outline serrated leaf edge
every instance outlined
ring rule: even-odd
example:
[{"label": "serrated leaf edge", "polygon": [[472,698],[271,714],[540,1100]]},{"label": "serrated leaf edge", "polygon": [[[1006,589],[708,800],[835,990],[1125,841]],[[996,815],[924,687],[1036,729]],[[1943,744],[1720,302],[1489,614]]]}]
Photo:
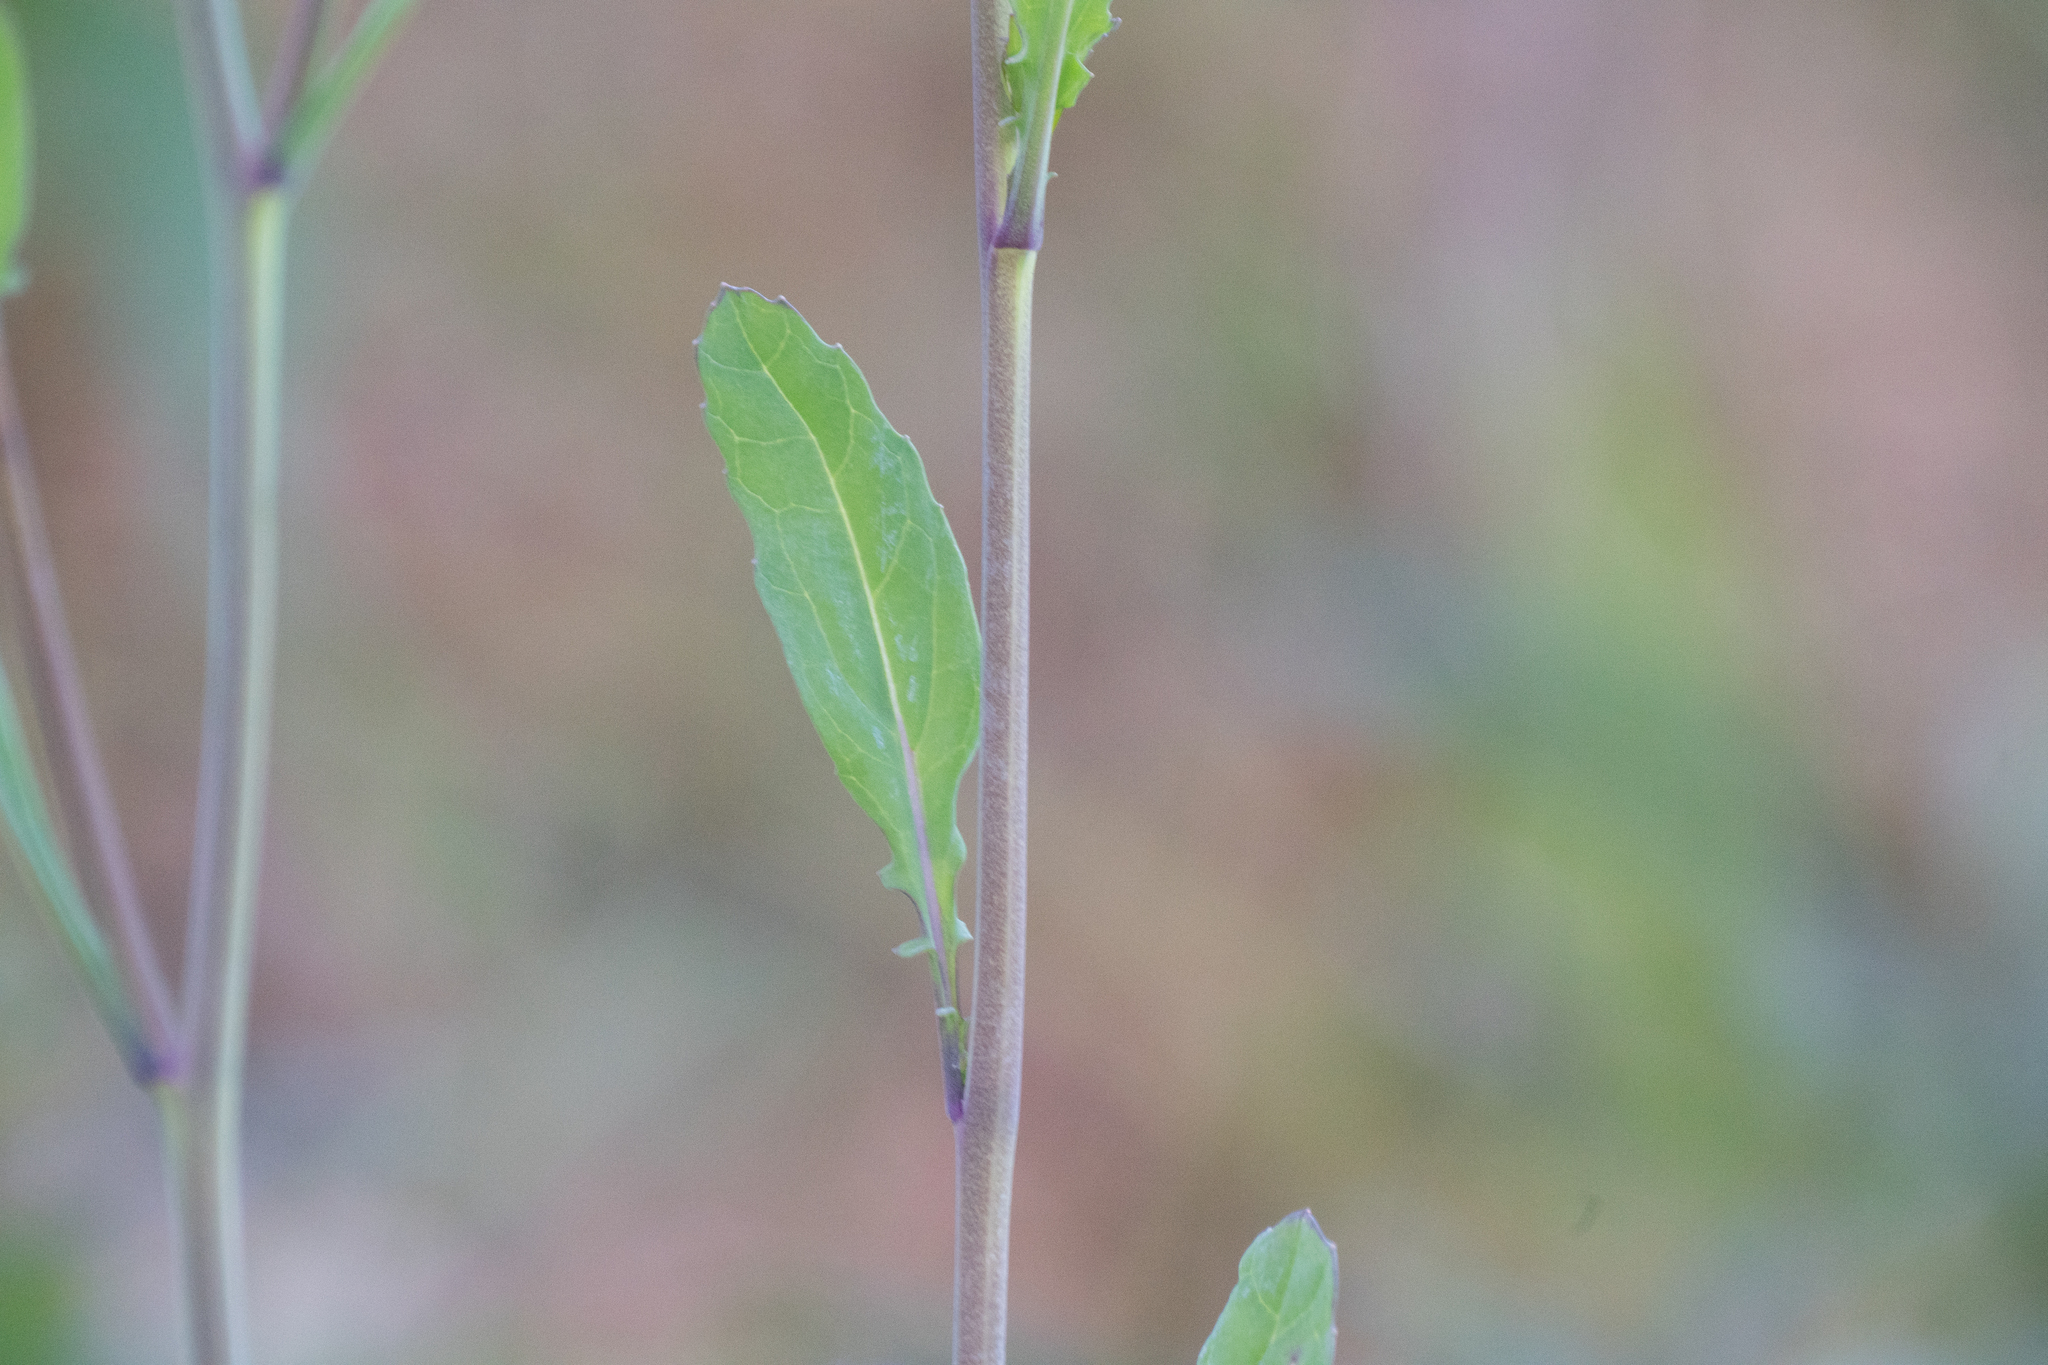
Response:
[{"label": "serrated leaf edge", "polygon": [[[943,938],[953,950],[973,937],[939,896],[929,823],[915,747],[909,737],[893,665],[886,647],[878,650],[904,768],[922,886],[918,886],[907,871],[898,869],[896,858],[878,874],[884,885],[908,895],[917,910],[926,934],[897,946],[892,952],[905,959],[930,953],[941,998],[957,1003],[952,953],[938,953],[931,945]],[[872,592],[866,589],[871,580],[838,481],[820,450],[821,463],[834,491],[834,501],[860,569],[870,626],[878,640],[886,636]],[[711,308],[713,312],[731,296],[748,295],[794,314],[798,324],[816,338],[817,332],[784,295],[770,299],[759,291],[725,283]],[[794,411],[796,406],[742,324],[739,330],[771,384]],[[818,336],[820,343],[860,371],[843,344],[825,342]],[[701,350],[701,332],[694,344]],[[957,833],[957,819],[950,832]],[[699,407],[708,410],[708,401]]]}]

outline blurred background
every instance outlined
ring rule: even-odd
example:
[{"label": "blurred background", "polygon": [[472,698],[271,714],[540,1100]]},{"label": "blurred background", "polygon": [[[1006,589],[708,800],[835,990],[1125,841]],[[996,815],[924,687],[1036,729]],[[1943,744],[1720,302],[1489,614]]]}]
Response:
[{"label": "blurred background", "polygon": [[[2048,1358],[2048,5],[2019,0],[1118,0],[1124,20],[1061,134],[1038,289],[1033,973],[1013,1261],[1013,1349],[1021,1365],[1190,1363],[1258,1229],[1307,1204],[1342,1248],[1339,1360],[1360,1365],[2018,1365]],[[747,535],[700,419],[690,343],[722,279],[786,295],[862,364],[978,561],[978,310],[962,0],[426,0],[305,197],[293,249],[282,689],[248,1102],[255,1315],[263,1365],[926,1365],[947,1351],[952,1174],[923,969],[891,957],[913,914],[875,880],[886,846],[833,779],[752,588]],[[161,0],[18,0],[37,86],[41,162],[29,289],[7,312],[87,680],[167,956],[176,957],[190,834],[201,659],[204,331],[199,199],[169,6]],[[176,1302],[152,1126],[45,926],[0,883],[0,1365],[168,1364]],[[285,5],[263,0],[249,20],[264,51]]]}]

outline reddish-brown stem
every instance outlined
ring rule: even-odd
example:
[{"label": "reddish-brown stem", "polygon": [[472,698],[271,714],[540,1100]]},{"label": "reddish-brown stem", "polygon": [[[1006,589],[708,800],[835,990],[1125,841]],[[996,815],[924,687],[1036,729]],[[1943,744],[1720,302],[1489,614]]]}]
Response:
[{"label": "reddish-brown stem", "polygon": [[1004,114],[1001,65],[1008,38],[1010,8],[1006,0],[973,0],[973,40],[977,209],[983,290],[984,487],[981,621],[984,637],[979,798],[978,892],[971,1027],[964,1116],[956,1127],[955,1365],[1001,1365],[1005,1358],[1009,1227],[1021,1091],[1026,911],[1028,728],[1030,314],[1036,252],[997,247],[1005,207],[1000,142]]}]

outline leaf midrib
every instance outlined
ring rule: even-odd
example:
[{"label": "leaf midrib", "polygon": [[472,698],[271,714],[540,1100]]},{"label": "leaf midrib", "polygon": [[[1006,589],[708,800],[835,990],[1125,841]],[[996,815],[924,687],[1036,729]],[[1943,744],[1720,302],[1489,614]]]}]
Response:
[{"label": "leaf midrib", "polygon": [[[1273,1325],[1260,1352],[1259,1361],[1263,1365],[1277,1343],[1284,1336],[1288,1322],[1283,1315],[1288,1295],[1300,1257],[1301,1246],[1298,1232],[1289,1237],[1288,1259],[1274,1302],[1270,1303],[1255,1283],[1252,1287],[1254,1296],[1270,1313]],[[1308,1310],[1304,1309],[1296,1314],[1297,1320]]]},{"label": "leaf midrib", "polygon": [[[937,950],[940,943],[939,908],[936,902],[935,872],[924,815],[920,773],[900,702],[892,664],[865,558],[837,478],[814,429],[772,369],[773,359],[762,355],[743,318],[736,312],[734,321],[766,377],[800,423],[826,477],[861,579],[861,584],[885,680],[885,688],[904,762],[907,798],[929,904],[921,908],[925,930]],[[845,369],[835,366],[850,416],[859,416],[846,389]],[[774,356],[778,359],[794,334],[784,319],[785,335]],[[946,974],[943,949],[937,952],[942,979]]]}]

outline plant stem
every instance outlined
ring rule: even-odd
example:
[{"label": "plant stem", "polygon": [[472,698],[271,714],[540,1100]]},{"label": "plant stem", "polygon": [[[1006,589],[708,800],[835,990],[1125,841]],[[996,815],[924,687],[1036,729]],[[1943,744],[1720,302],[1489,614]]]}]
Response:
[{"label": "plant stem", "polygon": [[180,1084],[157,1090],[184,1293],[188,1365],[245,1365],[248,1359],[239,1152],[240,1108],[274,628],[276,433],[279,315],[286,206],[281,192],[254,186],[267,132],[249,65],[238,0],[179,0],[178,16],[206,188],[210,252],[211,357],[207,654],[184,989],[187,1072]]},{"label": "plant stem", "polygon": [[146,1086],[176,1076],[182,1061],[168,985],[148,928],[125,841],[92,726],[66,619],[4,333],[0,328],[0,495],[6,502],[6,529],[16,567],[26,592],[30,627],[25,639],[29,691],[35,713],[43,717],[53,785],[87,903],[101,924],[111,924],[114,956],[135,1016],[139,1047],[128,1059],[135,1081]]},{"label": "plant stem", "polygon": [[242,1086],[274,677],[278,567],[279,414],[282,354],[282,298],[289,197],[282,188],[246,190],[233,226],[241,268],[223,280],[216,309],[215,405],[209,481],[210,538],[206,676],[185,980],[189,1073],[184,1088],[165,1097],[166,1137],[185,1270],[192,1365],[243,1365],[247,1358],[239,1151]]},{"label": "plant stem", "polygon": [[1009,0],[973,0],[972,33],[976,188],[983,290],[984,484],[981,624],[984,636],[981,749],[979,762],[978,889],[971,1030],[964,1118],[956,1127],[955,1365],[1001,1365],[1005,1357],[1009,1226],[1021,1088],[1025,954],[1028,740],[1030,314],[1036,252],[1000,249],[996,245],[1004,210],[1001,123],[1004,116],[1002,64],[1010,27]]},{"label": "plant stem", "polygon": [[1029,366],[1031,298],[1036,252],[999,249],[988,252],[984,284],[984,485],[982,619],[984,646],[975,980],[965,1120],[956,1130],[956,1283],[954,1359],[957,1365],[1000,1365],[1004,1358],[1009,1220],[1020,1101],[1025,965],[1028,738],[1029,496]]},{"label": "plant stem", "polygon": [[239,1187],[233,1170],[221,1161],[222,1145],[208,1129],[204,1101],[185,1085],[164,1085],[151,1092],[158,1105],[174,1234],[181,1267],[186,1365],[245,1365],[249,1358],[247,1346],[246,1277],[241,1236]]},{"label": "plant stem", "polygon": [[218,213],[221,199],[237,191],[245,179],[246,163],[258,154],[264,139],[263,115],[249,65],[238,0],[178,0],[178,18],[201,155],[209,180],[210,209]]},{"label": "plant stem", "polygon": [[275,132],[270,159],[284,173],[303,182],[351,102],[361,90],[417,0],[371,0],[360,12],[327,68],[310,79],[288,118]]},{"label": "plant stem", "polygon": [[276,159],[286,123],[297,106],[307,82],[326,13],[326,0],[296,0],[274,58],[263,100],[263,119],[267,144],[272,158]]},{"label": "plant stem", "polygon": [[984,302],[986,322],[986,255],[994,246],[1005,210],[1005,180],[1001,143],[1006,101],[1002,70],[1011,24],[1011,0],[971,0],[974,125],[974,150],[977,212],[984,269]]}]

